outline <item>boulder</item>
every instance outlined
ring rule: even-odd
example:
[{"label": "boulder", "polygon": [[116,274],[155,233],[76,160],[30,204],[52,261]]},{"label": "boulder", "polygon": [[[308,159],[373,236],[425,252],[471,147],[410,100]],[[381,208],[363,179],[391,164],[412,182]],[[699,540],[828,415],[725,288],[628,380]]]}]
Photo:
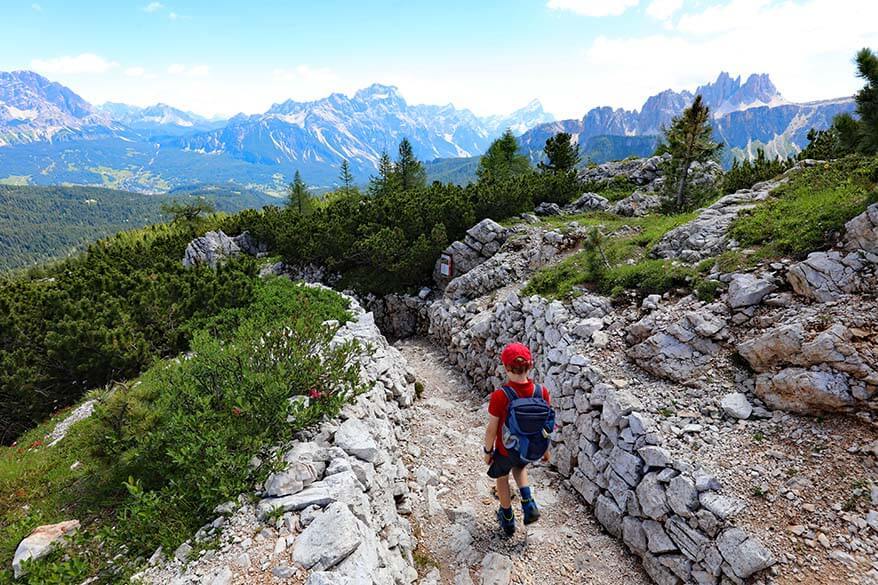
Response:
[{"label": "boulder", "polygon": [[680,382],[691,379],[699,369],[710,363],[714,355],[719,351],[720,347],[717,341],[724,337],[726,325],[725,305],[716,303],[689,312],[668,327],[658,327],[654,312],[629,327],[627,340],[635,345],[627,350],[627,355],[637,363],[640,367],[657,376]]},{"label": "boulder", "polygon": [[813,370],[793,367],[784,369],[774,374],[762,374],[757,376],[755,392],[770,407],[803,414],[814,414],[824,412],[841,412],[850,410],[854,405],[848,376],[842,373]]},{"label": "boulder", "polygon": [[293,551],[293,560],[306,568],[317,566],[322,570],[330,569],[345,559],[359,547],[362,541],[360,523],[345,503],[336,502],[328,506],[322,514],[318,515],[296,539]]},{"label": "boulder", "polygon": [[583,194],[573,202],[565,207],[565,211],[572,213],[583,213],[593,211],[601,211],[606,210],[609,206],[609,201],[605,198],[595,193],[589,193]]},{"label": "boulder", "polygon": [[36,528],[25,538],[19,544],[15,551],[12,562],[13,572],[16,579],[25,573],[22,566],[25,561],[39,559],[46,556],[67,537],[80,528],[79,520],[70,520],[54,524],[41,526]]},{"label": "boulder", "polygon": [[369,462],[374,461],[378,454],[378,448],[377,444],[372,436],[368,427],[362,420],[352,418],[345,421],[336,432],[335,439],[335,444],[349,454]]},{"label": "boulder", "polygon": [[554,216],[561,215],[562,211],[559,205],[554,203],[546,202],[542,202],[534,209],[534,213],[539,216]]},{"label": "boulder", "polygon": [[843,295],[858,292],[865,286],[860,274],[864,267],[863,260],[860,252],[854,252],[844,255],[840,252],[834,250],[826,252],[816,252],[809,254],[806,260],[794,264],[787,273],[787,279],[796,293],[816,301],[825,302],[837,300]]},{"label": "boulder", "polygon": [[732,527],[727,529],[720,534],[716,542],[720,553],[728,566],[724,571],[733,573],[728,576],[740,579],[746,579],[758,572],[767,568],[774,564],[774,560],[769,550],[756,540],[747,536],[741,529]]},{"label": "boulder", "polygon": [[615,203],[610,210],[611,212],[621,216],[630,217],[637,217],[644,216],[661,206],[661,199],[657,196],[646,193],[642,191],[635,191],[630,195],[620,200]]},{"label": "boulder", "polygon": [[752,274],[745,273],[743,274],[733,274],[728,289],[728,300],[729,304],[732,309],[739,309],[759,304],[765,296],[778,289],[774,284],[767,280],[759,278]]},{"label": "boulder", "polygon": [[512,578],[512,574],[513,564],[511,559],[504,555],[494,552],[490,552],[482,559],[479,585],[510,585]]},{"label": "boulder", "polygon": [[873,255],[878,255],[878,202],[869,206],[867,210],[852,219],[845,224],[846,233],[845,238],[846,248],[849,250],[861,250]]},{"label": "boulder", "polygon": [[243,253],[241,249],[234,240],[221,231],[211,231],[202,236],[194,239],[187,245],[182,262],[183,266],[188,267],[204,264],[214,268],[221,260]]},{"label": "boulder", "polygon": [[728,393],[721,400],[721,407],[724,413],[729,416],[736,419],[747,419],[752,413],[753,409],[745,394],[741,393]]}]

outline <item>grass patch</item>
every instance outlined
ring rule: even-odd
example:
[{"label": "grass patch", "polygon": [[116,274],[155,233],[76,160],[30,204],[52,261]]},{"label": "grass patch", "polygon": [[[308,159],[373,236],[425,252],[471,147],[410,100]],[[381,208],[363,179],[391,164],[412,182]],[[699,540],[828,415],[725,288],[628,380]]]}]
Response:
[{"label": "grass patch", "polygon": [[608,294],[617,294],[626,289],[636,289],[643,294],[661,293],[679,286],[691,286],[700,269],[664,260],[647,259],[648,251],[670,230],[693,219],[696,214],[692,213],[665,216],[659,215],[636,218],[624,218],[604,213],[591,213],[583,215],[549,219],[545,223],[550,226],[560,226],[575,220],[582,226],[598,228],[604,236],[601,245],[610,267],[605,266],[602,259],[592,248],[575,253],[554,265],[543,268],[535,273],[524,289],[524,294],[537,294],[549,298],[564,298],[578,288],[590,288]]},{"label": "grass patch", "polygon": [[743,213],[731,226],[730,235],[744,246],[757,248],[750,261],[783,256],[802,256],[810,252],[831,246],[843,232],[845,223],[853,217],[863,212],[869,204],[878,200],[878,158],[851,156],[806,170],[793,176],[788,183],[774,190],[771,197],[753,209]]},{"label": "grass patch", "polygon": [[[15,446],[0,448],[0,584],[12,583],[11,560],[19,541],[38,525],[77,518],[83,529],[65,554],[34,565],[33,573],[15,583],[71,583],[95,576],[99,583],[119,583],[160,545],[171,552],[210,518],[214,506],[243,492],[265,477],[275,461],[265,449],[291,439],[297,430],[337,413],[344,403],[360,390],[358,368],[349,364],[355,343],[328,348],[334,331],[322,324],[330,318],[342,322],[348,318],[345,301],[333,292],[300,286],[281,278],[254,283],[254,300],[246,311],[230,309],[203,323],[194,336],[191,356],[159,361],[135,382],[92,394],[100,400],[93,416],[73,426],[64,440],[52,448],[44,444],[45,437],[63,417],[63,413],[24,434]],[[247,463],[256,455],[266,463],[253,470]],[[304,394],[308,401],[288,401]]]}]

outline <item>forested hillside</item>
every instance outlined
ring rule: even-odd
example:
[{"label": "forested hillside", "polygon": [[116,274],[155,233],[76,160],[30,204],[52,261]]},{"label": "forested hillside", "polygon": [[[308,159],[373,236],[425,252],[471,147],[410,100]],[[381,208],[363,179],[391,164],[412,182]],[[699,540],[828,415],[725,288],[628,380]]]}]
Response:
[{"label": "forested hillside", "polygon": [[93,187],[65,186],[16,186],[0,185],[0,270],[27,266],[42,261],[65,256],[82,250],[89,243],[114,233],[162,221],[161,206],[173,200],[205,197],[220,211],[234,212],[247,208],[259,208],[272,199],[260,194],[203,188],[166,195],[150,195]]}]

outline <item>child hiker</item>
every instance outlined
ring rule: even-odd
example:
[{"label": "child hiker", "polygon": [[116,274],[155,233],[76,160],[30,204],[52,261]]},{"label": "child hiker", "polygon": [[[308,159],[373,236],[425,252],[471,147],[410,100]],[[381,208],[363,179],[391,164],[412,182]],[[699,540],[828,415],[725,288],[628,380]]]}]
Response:
[{"label": "child hiker", "polygon": [[524,524],[531,524],[539,519],[540,513],[528,483],[527,465],[540,460],[549,461],[549,436],[554,427],[554,413],[551,407],[549,393],[540,385],[536,384],[527,376],[534,365],[529,348],[520,343],[512,343],[504,348],[501,354],[501,360],[508,376],[507,383],[492,393],[488,407],[489,419],[483,446],[485,463],[490,465],[488,475],[496,480],[496,489],[500,502],[500,508],[497,513],[500,526],[508,537],[515,533],[515,519],[511,504],[509,477],[510,470],[520,490]]}]

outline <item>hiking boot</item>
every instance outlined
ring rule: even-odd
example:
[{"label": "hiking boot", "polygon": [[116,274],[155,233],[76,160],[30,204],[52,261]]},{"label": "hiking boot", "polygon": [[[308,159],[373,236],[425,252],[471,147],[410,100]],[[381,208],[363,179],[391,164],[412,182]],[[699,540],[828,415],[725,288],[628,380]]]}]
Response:
[{"label": "hiking boot", "polygon": [[501,528],[504,532],[506,536],[512,536],[515,531],[515,519],[511,507],[508,511],[508,517],[506,511],[501,507],[497,512],[497,517]]},{"label": "hiking boot", "polygon": [[522,507],[524,519],[524,524],[527,525],[534,523],[540,518],[540,511],[535,501],[532,497],[527,499],[522,499]]}]

